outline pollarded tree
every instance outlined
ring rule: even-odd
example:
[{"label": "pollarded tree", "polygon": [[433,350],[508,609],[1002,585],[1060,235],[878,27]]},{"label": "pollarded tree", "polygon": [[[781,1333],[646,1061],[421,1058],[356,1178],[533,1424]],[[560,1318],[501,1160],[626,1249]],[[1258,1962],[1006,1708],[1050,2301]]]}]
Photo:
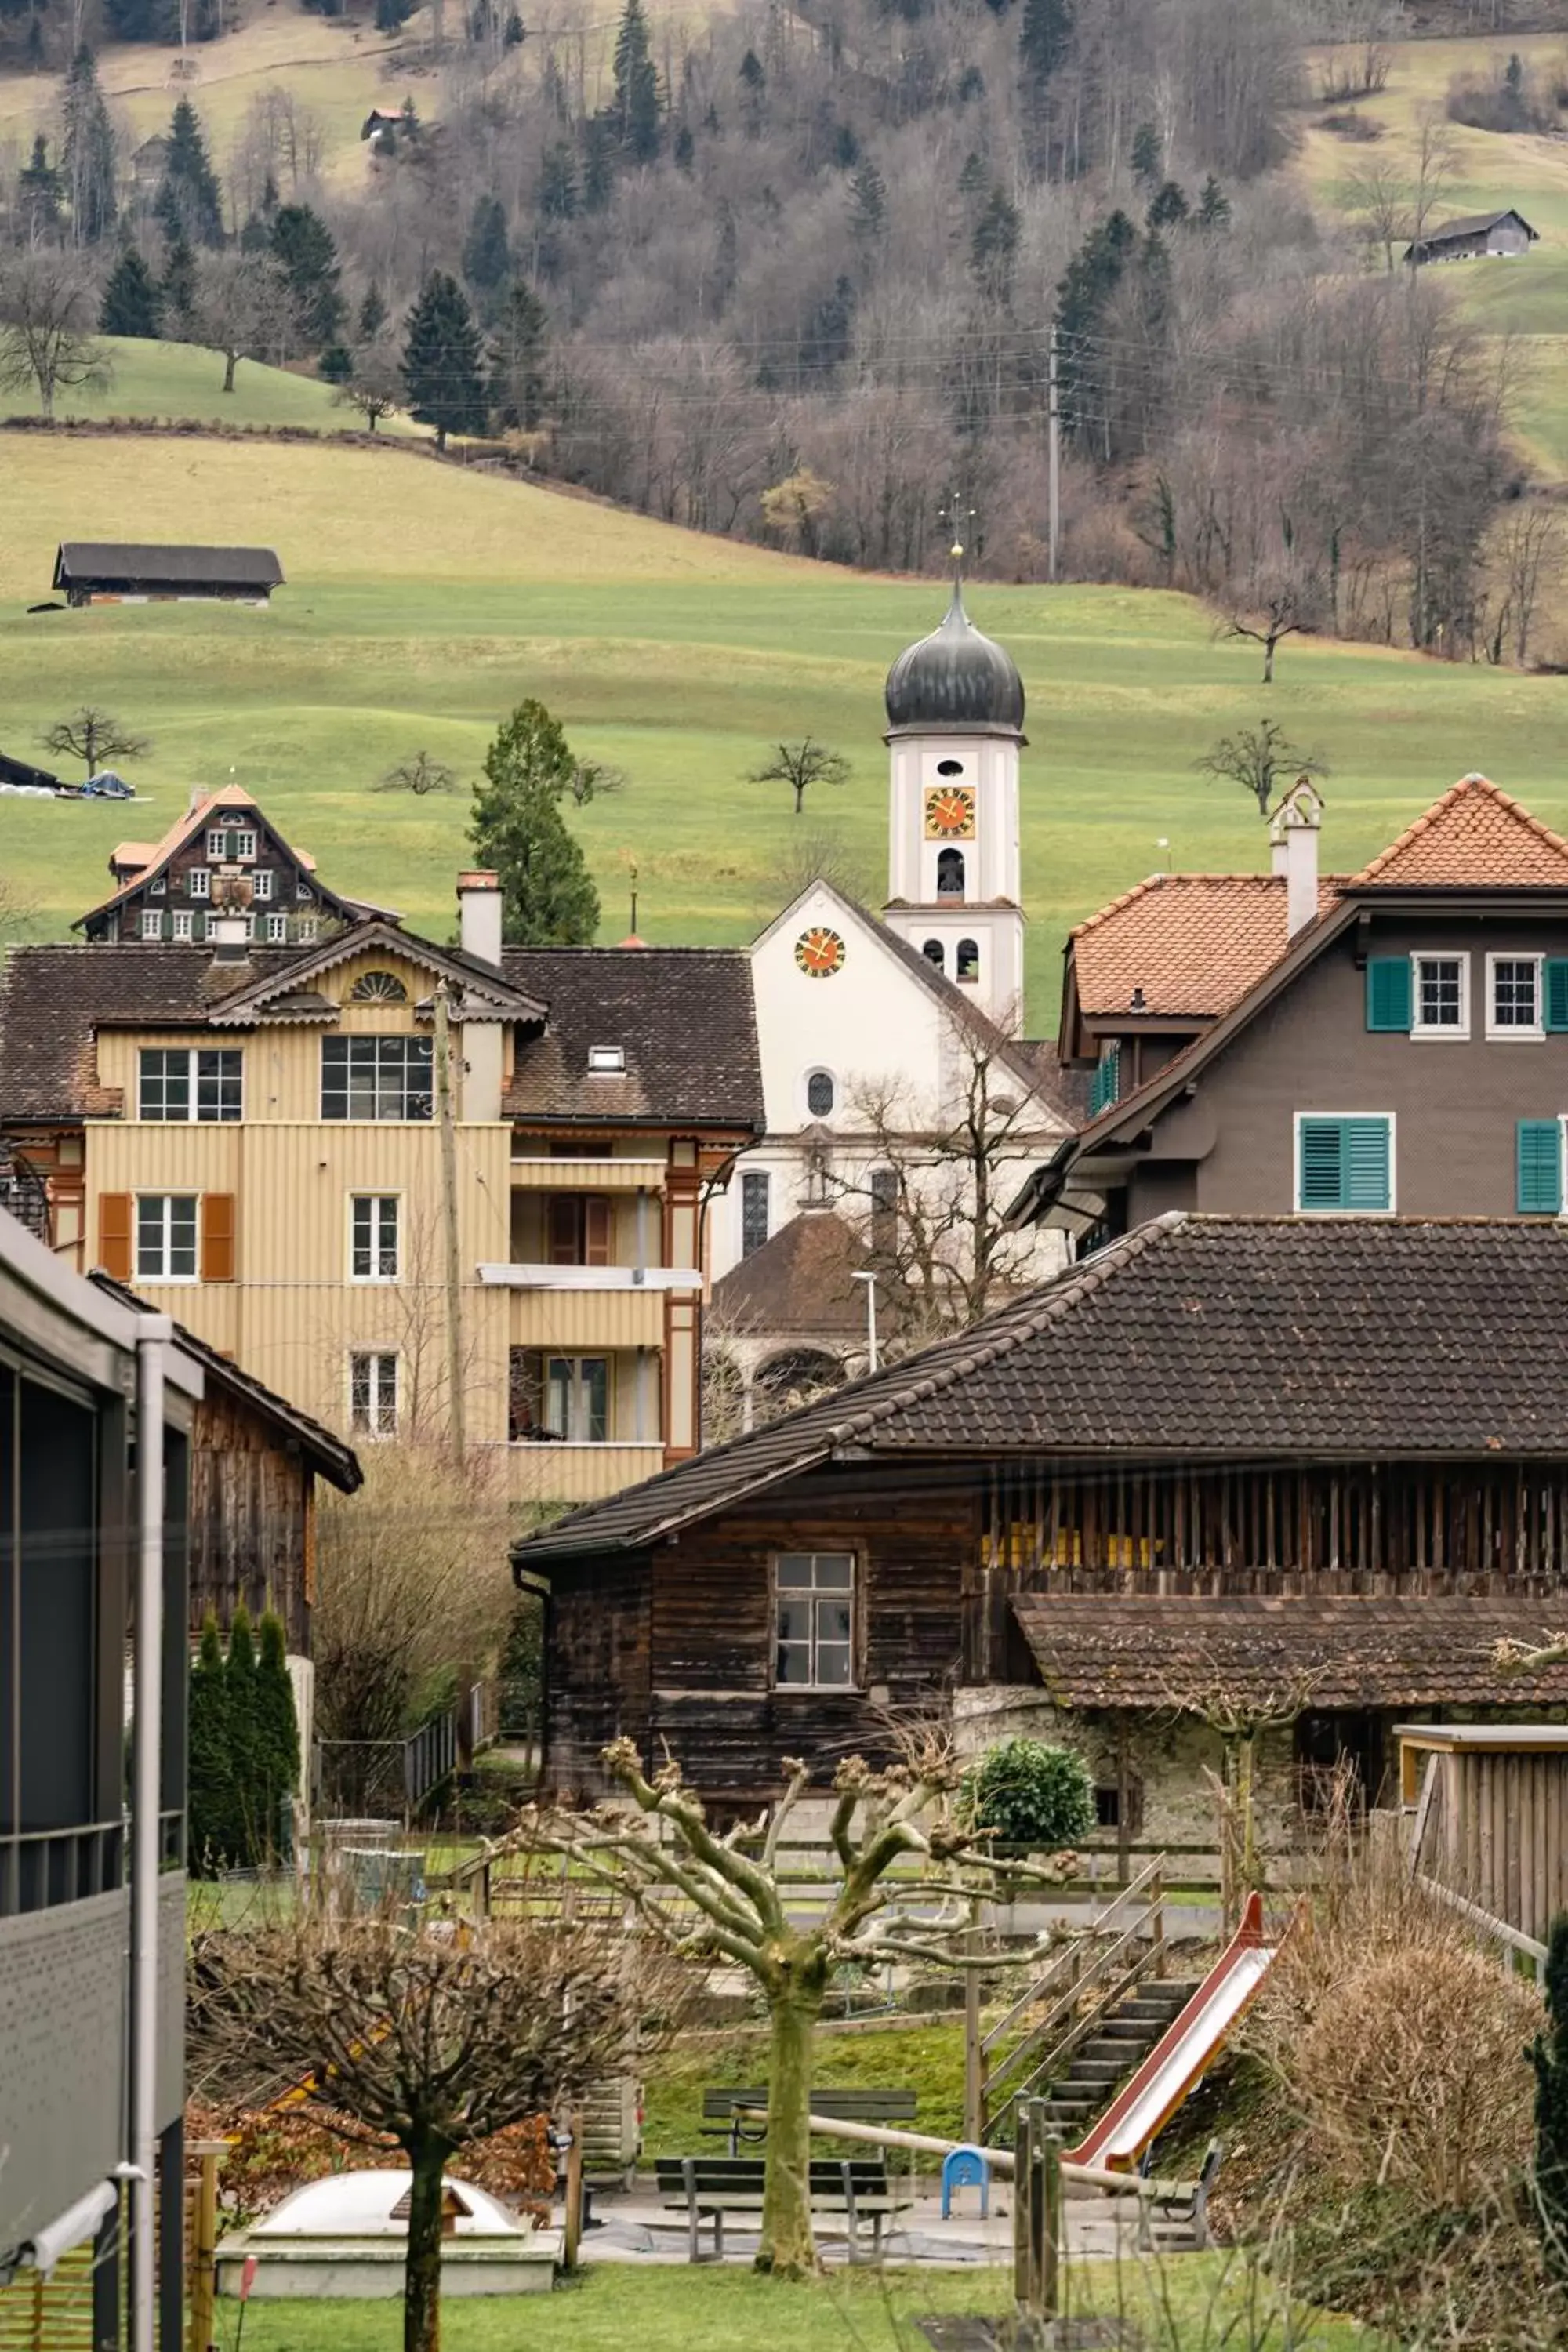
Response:
[{"label": "pollarded tree", "polygon": [[480,334],[460,285],[449,274],[437,271],[427,278],[407,321],[401,371],[414,417],[435,427],[438,447],[444,448],[447,433],[476,434],[484,431],[487,421]]},{"label": "pollarded tree", "polygon": [[[757,1982],[769,2011],[771,2044],[764,2196],[758,2268],[796,2278],[815,2266],[809,2194],[809,2095],[816,2027],[834,1971],[847,1964],[874,1969],[900,1960],[945,1969],[1034,1963],[1037,1953],[980,1955],[971,1931],[974,1906],[997,1886],[984,1832],[966,1823],[958,1802],[963,1774],[942,1743],[916,1732],[909,1762],[878,1772],[856,1756],[837,1767],[829,1838],[840,1871],[831,1900],[816,1917],[803,1917],[784,1882],[779,1851],[790,1822],[813,1785],[810,1764],[785,1759],[786,1787],[769,1814],[717,1833],[672,1759],[647,1777],[632,1741],[622,1738],[603,1751],[608,1772],[637,1810],[605,1806],[591,1815],[528,1813],[514,1840],[563,1854],[586,1876],[621,1892],[680,1958],[741,1968]],[[1051,1865],[1008,1863],[1008,1873],[1037,1884],[1058,1883],[1074,1863],[1059,1855]]]},{"label": "pollarded tree", "polygon": [[109,335],[144,339],[159,338],[163,300],[158,283],[143,257],[132,247],[123,248],[104,287],[99,321],[100,331]]},{"label": "pollarded tree", "polygon": [[170,124],[168,152],[154,206],[155,215],[171,241],[180,236],[214,248],[222,244],[224,235],[219,185],[210,162],[199,117],[189,100],[183,98],[176,104]]}]

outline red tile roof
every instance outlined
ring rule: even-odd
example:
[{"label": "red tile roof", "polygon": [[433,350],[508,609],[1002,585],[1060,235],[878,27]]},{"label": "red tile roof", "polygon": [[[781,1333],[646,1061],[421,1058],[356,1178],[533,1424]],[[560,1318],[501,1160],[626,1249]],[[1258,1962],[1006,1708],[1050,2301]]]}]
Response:
[{"label": "red tile roof", "polygon": [[[1283,954],[1287,944],[1285,878],[1279,875],[1154,875],[1079,926],[1071,935],[1070,947],[1079,1004],[1089,1018],[1137,1010],[1155,1014],[1215,1019],[1242,997]],[[1328,877],[1320,885],[1320,913],[1327,912],[1338,896],[1339,878]]]},{"label": "red tile roof", "polygon": [[1536,819],[1522,805],[1483,776],[1472,773],[1455,784],[1352,880],[1352,887],[1568,887],[1568,842]]}]

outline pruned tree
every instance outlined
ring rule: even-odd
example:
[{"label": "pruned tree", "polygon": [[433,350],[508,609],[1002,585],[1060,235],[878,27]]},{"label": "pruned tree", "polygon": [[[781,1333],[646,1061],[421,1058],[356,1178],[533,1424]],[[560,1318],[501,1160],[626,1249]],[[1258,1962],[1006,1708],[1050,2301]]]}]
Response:
[{"label": "pruned tree", "polygon": [[426,749],[422,748],[389,770],[372,786],[376,792],[405,791],[420,797],[453,790],[456,781],[455,772],[444,762],[434,758]]},{"label": "pruned tree", "polygon": [[1321,753],[1305,750],[1290,741],[1279,723],[1264,717],[1256,727],[1239,729],[1235,734],[1220,738],[1210,751],[1194,763],[1195,770],[1212,779],[1233,781],[1242,785],[1255,800],[1260,817],[1267,819],[1274,803],[1281,777],[1325,776],[1330,765]]},{"label": "pruned tree", "polygon": [[98,706],[83,704],[68,717],[57,721],[40,739],[43,747],[51,752],[81,760],[89,778],[110,761],[135,759],[148,755],[153,747],[151,740],[133,732],[112,713]]},{"label": "pruned tree", "polygon": [[1263,1885],[1257,1827],[1257,1769],[1261,1742],[1269,1732],[1289,1727],[1309,1708],[1327,1670],[1324,1666],[1280,1673],[1271,1678],[1238,1675],[1228,1660],[1201,1655],[1179,1687],[1168,1682],[1165,1690],[1173,1715],[1199,1719],[1218,1734],[1222,1744],[1222,1771],[1205,1771],[1215,1800],[1220,1839],[1223,1926],[1227,1936],[1237,1923],[1244,1892]]},{"label": "pruned tree", "polygon": [[794,793],[794,814],[802,815],[805,793],[813,784],[842,785],[853,772],[848,757],[809,736],[797,740],[778,742],[773,753],[762,765],[749,772],[747,780],[755,782],[786,782]]},{"label": "pruned tree", "polygon": [[0,268],[0,390],[36,389],[44,418],[53,419],[57,394],[64,389],[106,389],[113,375],[109,355],[95,339],[99,304],[92,277],[82,262],[60,247],[38,246],[11,256]]},{"label": "pruned tree", "polygon": [[595,2077],[625,2069],[634,2047],[645,2052],[671,2025],[681,1984],[635,1938],[606,1924],[492,1922],[459,1937],[449,1921],[352,1913],[335,1919],[309,1913],[290,1924],[202,1937],[190,1954],[188,2015],[193,2077],[216,2070],[308,2077],[314,2086],[304,2105],[344,2140],[384,2153],[389,2142],[402,2150],[411,2170],[404,2294],[404,2352],[439,2352],[444,2169],[465,2147],[575,2098]]},{"label": "pruned tree", "polygon": [[[962,1771],[941,1734],[918,1725],[909,1731],[907,1759],[878,1771],[858,1755],[838,1764],[828,1837],[839,1871],[826,1906],[804,1917],[784,1880],[782,1843],[815,1778],[808,1761],[784,1759],[785,1786],[777,1802],[753,1821],[717,1832],[672,1759],[647,1776],[633,1742],[621,1738],[603,1751],[607,1773],[636,1811],[607,1805],[588,1815],[539,1811],[526,1813],[515,1839],[563,1854],[587,1878],[623,1893],[668,1948],[686,1959],[740,1968],[755,1981],[768,2008],[771,2046],[764,2194],[758,2269],[795,2278],[815,2267],[809,2191],[809,2098],[816,2032],[834,1970],[847,1965],[876,1968],[896,1961],[947,1969],[1034,1964],[1037,1952],[982,1952],[973,1928],[975,1906],[996,1889],[984,1833],[968,1825],[960,1801]],[[1040,1864],[1008,1861],[1007,1873],[1033,1885],[1057,1884],[1077,1865],[1072,1856]]]}]

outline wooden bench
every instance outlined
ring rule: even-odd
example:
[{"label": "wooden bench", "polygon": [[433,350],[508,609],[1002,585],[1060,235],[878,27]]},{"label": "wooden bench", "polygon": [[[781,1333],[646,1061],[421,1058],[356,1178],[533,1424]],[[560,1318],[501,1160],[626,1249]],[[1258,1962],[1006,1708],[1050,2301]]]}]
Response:
[{"label": "wooden bench", "polygon": [[[658,2197],[666,2209],[685,2213],[688,2221],[689,2261],[723,2260],[725,2216],[742,2216],[760,2221],[763,2202],[765,2166],[762,2158],[705,2157],[656,2158]],[[883,2161],[875,2158],[812,2159],[809,2169],[809,2199],[812,2213],[844,2215],[851,2261],[879,2259],[884,2224],[909,2201],[895,2200]],[[712,2224],[714,2244],[711,2257],[701,2252],[700,2231],[705,2221]],[[861,2223],[869,2225],[869,2252],[862,2252]]]},{"label": "wooden bench", "polygon": [[[839,2087],[810,2092],[810,2113],[833,2120],[863,2124],[913,2124],[918,2115],[918,2094],[910,2088]],[[760,2143],[766,2137],[766,2124],[743,2121],[737,2110],[767,2108],[768,2095],[765,2086],[740,2088],[709,2086],[702,2095],[703,2135],[727,2137],[731,2158],[738,2158],[741,2143]]]},{"label": "wooden bench", "polygon": [[[1223,2145],[1217,2138],[1209,2141],[1196,2181],[1167,2198],[1139,2198],[1139,2244],[1142,2251],[1153,2250],[1156,2223],[1167,2224],[1182,2232],[1182,2243],[1187,2242],[1186,2232],[1191,2231],[1190,2242],[1202,2251],[1212,2243],[1207,2217],[1208,2196],[1223,2158]],[[1140,2170],[1146,2171],[1151,2158],[1147,2153]]]}]

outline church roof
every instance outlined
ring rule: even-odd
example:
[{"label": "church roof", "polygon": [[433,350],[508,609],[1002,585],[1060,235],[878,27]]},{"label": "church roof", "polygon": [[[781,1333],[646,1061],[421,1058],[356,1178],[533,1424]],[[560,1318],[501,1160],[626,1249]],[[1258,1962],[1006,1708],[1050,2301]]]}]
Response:
[{"label": "church roof", "polygon": [[889,672],[884,697],[890,729],[999,730],[1020,733],[1025,720],[1025,693],[1019,671],[1005,650],[975,628],[967,616],[958,585],[940,627],[902,652]]},{"label": "church roof", "polygon": [[741,1260],[713,1287],[715,1322],[721,1329],[781,1331],[859,1338],[866,1329],[867,1311],[863,1289],[853,1277],[867,1257],[867,1244],[845,1218],[830,1209],[805,1210],[778,1229],[761,1247]]}]

